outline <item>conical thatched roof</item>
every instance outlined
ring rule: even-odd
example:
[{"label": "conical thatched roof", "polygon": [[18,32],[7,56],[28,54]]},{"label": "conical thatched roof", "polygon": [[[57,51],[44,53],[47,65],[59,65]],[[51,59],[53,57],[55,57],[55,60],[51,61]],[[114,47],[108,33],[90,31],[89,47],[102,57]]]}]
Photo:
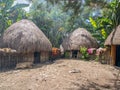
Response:
[{"label": "conical thatched roof", "polygon": [[104,45],[120,45],[120,25],[116,28],[116,32],[115,30],[112,31],[106,40]]},{"label": "conical thatched roof", "polygon": [[86,30],[83,28],[79,28],[77,29],[71,33],[68,37],[64,39],[62,45],[65,51],[66,50],[79,50],[80,48],[80,46],[84,46],[88,48],[92,48],[93,46],[93,48],[98,47],[98,45],[96,39],[94,39],[90,33]]},{"label": "conical thatched roof", "polygon": [[36,52],[43,51],[50,51],[52,50],[52,46],[50,42],[44,34],[33,22],[29,20],[24,19],[22,20],[17,22],[10,26],[4,33],[3,37],[4,47],[9,47],[9,48],[17,50],[19,52],[33,52],[38,51]]}]

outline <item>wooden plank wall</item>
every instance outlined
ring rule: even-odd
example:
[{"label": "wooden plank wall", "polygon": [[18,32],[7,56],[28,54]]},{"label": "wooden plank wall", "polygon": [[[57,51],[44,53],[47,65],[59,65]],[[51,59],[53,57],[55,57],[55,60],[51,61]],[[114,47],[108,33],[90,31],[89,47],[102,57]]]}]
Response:
[{"label": "wooden plank wall", "polygon": [[115,65],[116,61],[116,47],[117,46],[113,45],[111,47],[111,53],[112,61],[112,65]]}]

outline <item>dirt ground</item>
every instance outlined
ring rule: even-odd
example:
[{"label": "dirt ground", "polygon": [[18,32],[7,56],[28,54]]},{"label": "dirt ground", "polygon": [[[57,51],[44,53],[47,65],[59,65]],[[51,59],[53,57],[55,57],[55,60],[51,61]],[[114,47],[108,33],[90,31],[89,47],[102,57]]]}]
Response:
[{"label": "dirt ground", "polygon": [[55,63],[51,63],[41,64],[37,65],[30,69],[14,70],[12,70],[4,72],[0,72],[0,90],[120,90],[120,68],[118,68],[111,66],[107,65],[103,65],[97,62],[91,61],[86,61],[69,59],[61,59],[54,62]]}]

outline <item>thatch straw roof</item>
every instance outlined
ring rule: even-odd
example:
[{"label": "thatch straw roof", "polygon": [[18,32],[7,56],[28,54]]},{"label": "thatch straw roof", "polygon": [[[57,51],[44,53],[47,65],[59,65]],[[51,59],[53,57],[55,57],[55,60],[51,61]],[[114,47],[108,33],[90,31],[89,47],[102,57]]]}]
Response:
[{"label": "thatch straw roof", "polygon": [[71,33],[68,37],[64,39],[62,45],[65,51],[66,50],[79,50],[80,48],[80,46],[84,46],[88,48],[97,48],[98,46],[96,39],[94,39],[90,33],[86,30],[83,28],[79,28],[77,29]]},{"label": "thatch straw roof", "polygon": [[116,32],[115,29],[113,30],[107,38],[104,44],[105,45],[120,45],[120,25],[116,28]]},{"label": "thatch straw roof", "polygon": [[14,49],[18,51],[16,52],[33,52],[37,51],[35,52],[44,51],[50,51],[52,50],[52,46],[50,42],[44,34],[33,22],[29,20],[24,19],[22,20],[17,22],[10,26],[4,33],[3,37],[4,47]]}]

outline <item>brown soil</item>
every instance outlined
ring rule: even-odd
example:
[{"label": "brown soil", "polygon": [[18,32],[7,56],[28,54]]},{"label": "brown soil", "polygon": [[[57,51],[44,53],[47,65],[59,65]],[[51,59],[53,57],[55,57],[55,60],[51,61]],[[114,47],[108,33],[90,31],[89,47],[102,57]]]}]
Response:
[{"label": "brown soil", "polygon": [[31,69],[16,70],[12,70],[0,73],[0,90],[120,90],[120,69],[112,66],[107,65],[103,65],[97,62],[91,61],[87,61],[67,59],[60,59],[62,60],[58,60],[53,63],[40,64],[40,65],[35,66]]}]

